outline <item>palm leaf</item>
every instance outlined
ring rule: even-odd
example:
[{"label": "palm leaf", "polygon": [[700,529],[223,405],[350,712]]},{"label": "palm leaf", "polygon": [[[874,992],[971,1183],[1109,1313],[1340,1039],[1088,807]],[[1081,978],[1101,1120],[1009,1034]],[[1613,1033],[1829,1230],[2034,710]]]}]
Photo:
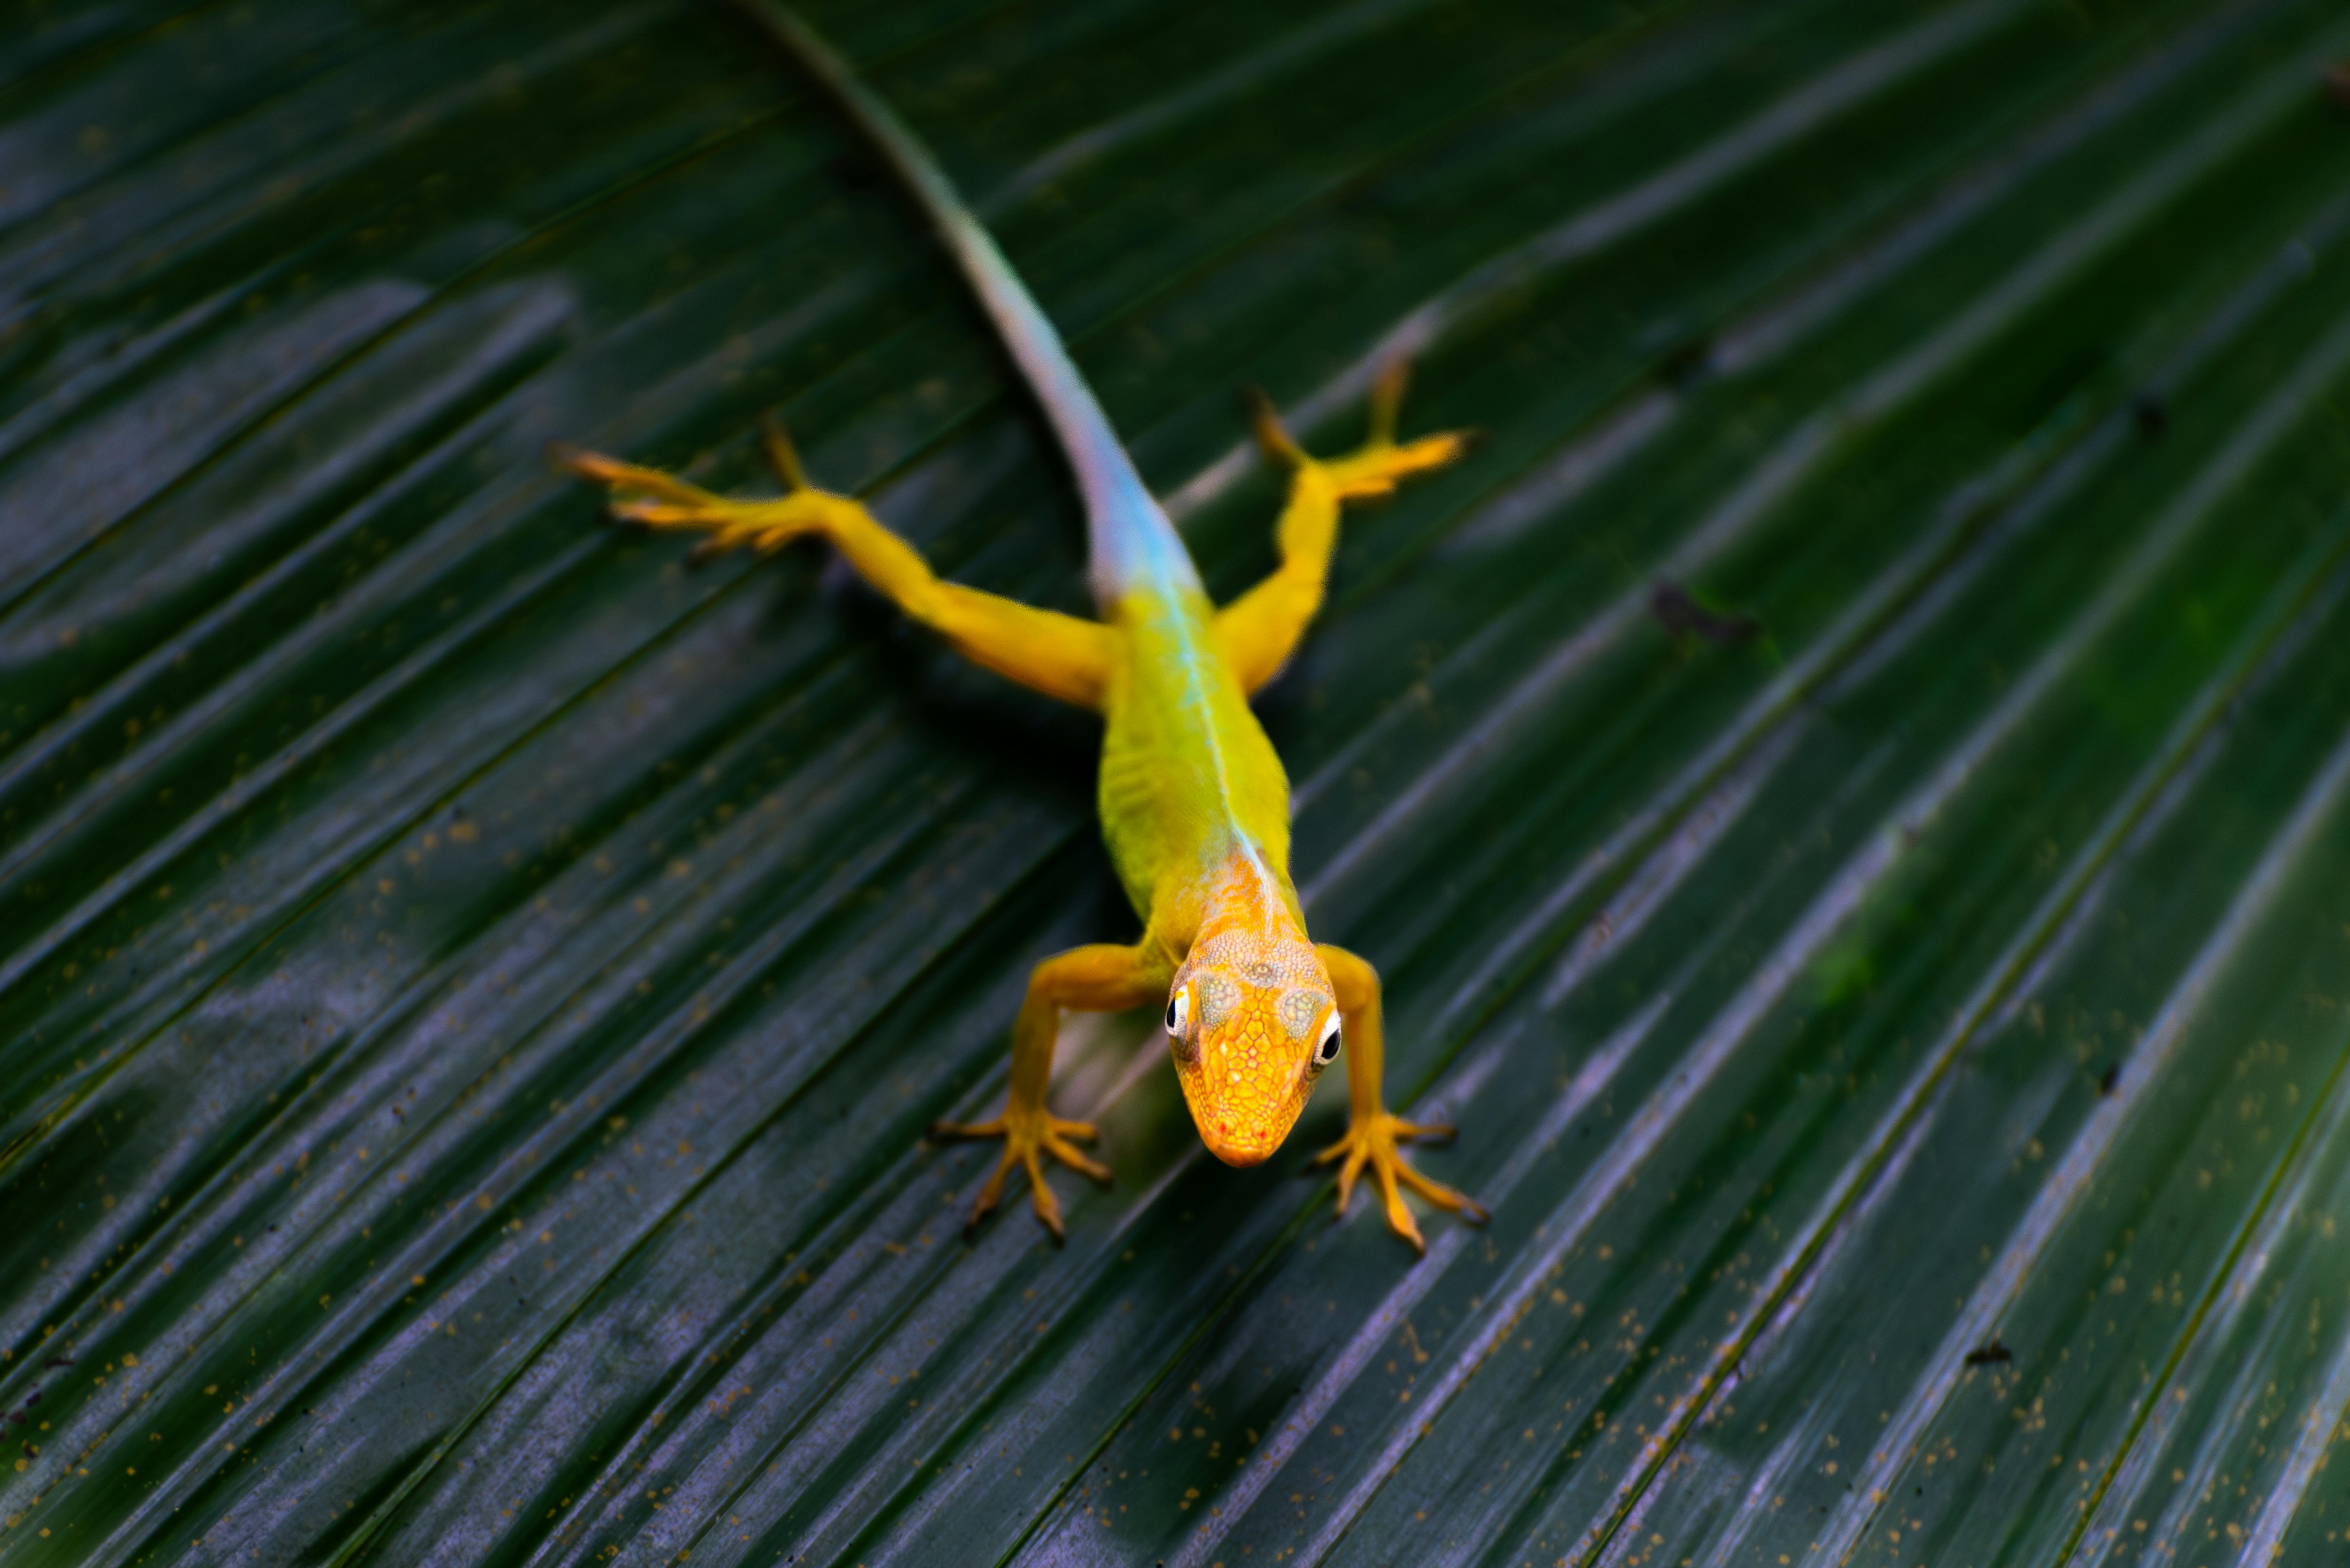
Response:
[{"label": "palm leaf", "polygon": [[1264,569],[1274,485],[1242,448],[1232,389],[1258,381],[1324,449],[1350,440],[1366,377],[1397,351],[1417,358],[1413,428],[1481,427],[1478,456],[1350,525],[1325,625],[1263,706],[1298,787],[1297,863],[1314,926],[1386,971],[1399,1091],[1464,1129],[1428,1167],[1491,1203],[1488,1231],[1434,1221],[1423,1262],[1299,1170],[1337,1112],[1319,1104],[1282,1161],[1237,1174],[1202,1157],[1140,1019],[1072,1022],[1056,1102],[1103,1121],[1116,1188],[1069,1186],[1066,1251],[1016,1212],[960,1234],[985,1151],[921,1149],[920,1128],[1001,1097],[1004,1025],[1037,956],[1130,929],[1093,835],[1089,727],[958,667],[805,556],[685,570],[676,546],[609,530],[538,455],[560,436],[754,485],[753,415],[780,406],[825,483],[861,490],[957,576],[1049,604],[1081,605],[1078,527],[1061,468],[951,277],[865,155],[739,23],[691,5],[110,3],[19,8],[0,40],[0,1394],[12,1455],[0,1553],[22,1563],[1022,1562],[2335,1562],[2346,1521],[2324,1465],[2350,1407],[2349,1137],[2350,220],[2349,26],[2316,0],[1544,5],[928,2],[814,16],[942,153],[1067,335],[1222,593]]}]

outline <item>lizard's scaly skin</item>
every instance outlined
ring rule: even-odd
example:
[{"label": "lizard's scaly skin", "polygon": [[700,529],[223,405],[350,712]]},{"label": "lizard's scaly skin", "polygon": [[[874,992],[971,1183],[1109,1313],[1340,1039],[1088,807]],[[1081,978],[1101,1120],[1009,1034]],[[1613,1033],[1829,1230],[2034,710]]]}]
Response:
[{"label": "lizard's scaly skin", "polygon": [[1384,379],[1373,402],[1371,440],[1357,453],[1328,462],[1307,457],[1262,409],[1256,428],[1269,456],[1293,469],[1292,491],[1277,528],[1282,566],[1221,612],[1207,600],[1198,572],[1048,320],[928,151],[821,41],[772,0],[738,0],[743,9],[796,56],[889,162],[941,234],[1054,428],[1085,497],[1097,621],[1038,609],[938,579],[919,554],[854,499],[810,487],[782,431],[770,428],[767,449],[785,492],[770,501],[719,497],[662,472],[579,451],[558,452],[558,462],[608,488],[616,517],[705,535],[702,548],[773,550],[800,536],[826,537],[870,584],[972,659],[1045,693],[1097,711],[1106,722],[1098,808],[1112,863],[1146,927],[1139,942],[1074,949],[1037,966],[1015,1025],[1005,1111],[990,1123],[934,1127],[933,1137],[1003,1140],[1003,1157],[974,1202],[973,1222],[997,1204],[1012,1170],[1027,1171],[1038,1216],[1057,1237],[1063,1222],[1040,1164],[1047,1157],[1101,1179],[1108,1173],[1076,1148],[1094,1129],[1053,1116],[1045,1103],[1061,1011],[1166,1006],[1170,1054],[1205,1147],[1236,1167],[1262,1162],[1282,1144],[1324,1069],[1346,1052],[1352,1111],[1348,1134],[1322,1158],[1340,1160],[1339,1212],[1365,1168],[1378,1181],[1389,1225],[1420,1246],[1401,1188],[1476,1219],[1476,1205],[1409,1168],[1399,1142],[1451,1129],[1412,1126],[1387,1113],[1380,1096],[1383,1047],[1378,975],[1361,958],[1310,940],[1289,871],[1288,780],[1247,699],[1283,666],[1320,603],[1343,502],[1388,493],[1400,479],[1450,463],[1462,449],[1455,435],[1395,442],[1401,368]]}]

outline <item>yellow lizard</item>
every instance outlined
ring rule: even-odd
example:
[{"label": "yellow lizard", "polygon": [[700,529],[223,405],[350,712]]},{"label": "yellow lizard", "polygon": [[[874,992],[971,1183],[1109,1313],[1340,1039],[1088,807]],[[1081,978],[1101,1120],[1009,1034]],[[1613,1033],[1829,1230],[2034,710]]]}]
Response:
[{"label": "yellow lizard", "polygon": [[1347,1135],[1319,1158],[1339,1161],[1338,1213],[1367,1168],[1379,1185],[1389,1226],[1419,1250],[1423,1244],[1400,1189],[1482,1221],[1476,1204],[1411,1168],[1399,1145],[1451,1129],[1401,1121],[1383,1105],[1380,984],[1372,965],[1347,950],[1310,941],[1288,868],[1288,781],[1247,700],[1283,667],[1321,602],[1343,501],[1387,494],[1401,478],[1453,462],[1463,442],[1450,433],[1398,444],[1393,432],[1405,379],[1398,365],[1374,391],[1368,443],[1346,458],[1321,462],[1301,452],[1263,404],[1254,423],[1264,451],[1291,470],[1290,493],[1278,524],[1279,568],[1221,611],[1209,603],[1196,568],[1052,327],[998,248],[911,132],[794,16],[761,0],[743,6],[800,59],[891,164],[941,233],[1054,428],[1084,494],[1097,621],[1046,611],[938,579],[918,552],[852,498],[811,487],[780,428],[768,424],[764,444],[785,491],[776,499],[723,498],[660,471],[566,449],[557,461],[609,489],[613,515],[639,524],[706,533],[703,549],[771,552],[804,535],[827,538],[868,583],[969,659],[1030,688],[1100,713],[1106,723],[1098,807],[1112,861],[1146,928],[1136,943],[1080,946],[1037,965],[1014,1025],[1007,1106],[992,1122],[935,1127],[934,1137],[1003,1140],[1003,1157],[974,1201],[974,1224],[995,1206],[1015,1165],[1028,1173],[1037,1216],[1058,1239],[1064,1226],[1040,1162],[1046,1156],[1101,1181],[1110,1173],[1077,1149],[1095,1128],[1052,1115],[1045,1101],[1062,1011],[1118,1011],[1162,1002],[1169,1047],[1203,1143],[1227,1165],[1253,1166],[1279,1147],[1323,1072],[1347,1052],[1351,1118]]}]

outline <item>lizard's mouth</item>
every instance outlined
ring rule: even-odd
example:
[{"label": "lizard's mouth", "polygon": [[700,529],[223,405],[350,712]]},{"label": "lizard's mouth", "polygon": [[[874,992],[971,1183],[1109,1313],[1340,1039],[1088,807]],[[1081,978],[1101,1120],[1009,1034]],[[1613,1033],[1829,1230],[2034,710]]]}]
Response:
[{"label": "lizard's mouth", "polygon": [[1286,1097],[1276,1103],[1252,1102],[1218,1095],[1195,1074],[1183,1074],[1183,1088],[1201,1137],[1208,1150],[1225,1165],[1243,1169],[1264,1162],[1280,1147],[1303,1106],[1302,1097]]},{"label": "lizard's mouth", "polygon": [[1221,1138],[1203,1132],[1203,1140],[1211,1154],[1226,1165],[1243,1169],[1260,1164],[1273,1153],[1280,1140],[1276,1137],[1266,1137],[1254,1141]]}]

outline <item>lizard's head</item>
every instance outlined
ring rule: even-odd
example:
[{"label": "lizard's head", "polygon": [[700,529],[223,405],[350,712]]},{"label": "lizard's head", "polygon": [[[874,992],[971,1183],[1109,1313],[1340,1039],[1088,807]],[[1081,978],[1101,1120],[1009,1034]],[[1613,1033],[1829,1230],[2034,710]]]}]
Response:
[{"label": "lizard's head", "polygon": [[1199,934],[1174,978],[1164,1020],[1181,1085],[1204,1144],[1218,1158],[1237,1168],[1258,1164],[1277,1149],[1300,1114],[1321,1072],[1337,1059],[1341,1045],[1340,1023],[1328,971],[1285,899],[1271,891],[1263,874],[1227,876],[1209,901]]}]

